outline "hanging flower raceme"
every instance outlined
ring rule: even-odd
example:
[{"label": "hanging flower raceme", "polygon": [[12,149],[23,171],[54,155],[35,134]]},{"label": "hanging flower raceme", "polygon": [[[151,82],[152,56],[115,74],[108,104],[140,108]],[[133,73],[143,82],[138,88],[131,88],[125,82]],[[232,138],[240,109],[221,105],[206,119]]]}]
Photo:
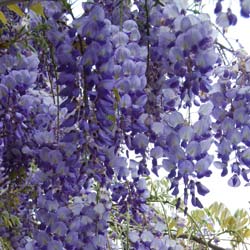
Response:
[{"label": "hanging flower raceme", "polygon": [[[140,129],[145,131],[147,136],[143,134],[136,136],[134,142],[131,143],[130,150],[135,144],[137,152],[143,151],[148,146],[151,141],[156,148],[152,148],[152,170],[157,176],[159,171],[162,167],[169,172],[168,176],[173,182],[173,191],[176,196],[179,192],[178,186],[182,178],[188,191],[193,178],[200,178],[211,174],[209,167],[213,161],[213,157],[207,153],[213,141],[211,137],[211,121],[210,117],[213,107],[211,102],[206,102],[206,96],[211,88],[211,82],[209,78],[212,69],[218,58],[214,48],[215,34],[208,17],[204,15],[196,16],[191,14],[186,15],[181,5],[177,5],[173,2],[165,4],[164,6],[148,1],[148,5],[142,5],[144,9],[140,13],[140,7],[138,16],[145,14],[149,17],[147,21],[144,15],[144,20],[147,24],[149,37],[143,42],[148,44],[147,51],[148,55],[147,60],[147,84],[144,89],[147,94],[145,109],[147,114],[141,115],[138,120],[141,124]],[[200,108],[198,121],[191,125],[191,119],[184,117],[182,109],[190,109],[194,103],[197,105],[198,101],[205,102]],[[125,95],[123,98],[124,105],[128,106],[131,102],[129,96]],[[193,200],[197,200],[194,192],[192,192]],[[164,160],[164,165],[160,164],[162,157]],[[147,173],[146,167],[141,173]],[[200,204],[198,201],[192,203],[195,205]]]},{"label": "hanging flower raceme", "polygon": [[237,56],[239,60],[238,66],[240,71],[236,74],[234,68],[230,66],[223,68],[217,70],[218,82],[215,84],[211,93],[211,100],[214,106],[213,112],[211,113],[215,120],[213,124],[213,130],[215,134],[215,141],[217,148],[217,155],[218,161],[216,161],[216,165],[221,171],[221,176],[225,176],[231,171],[232,177],[229,179],[228,184],[236,187],[240,185],[240,177],[244,178],[244,181],[249,182],[248,174],[249,162],[249,142],[248,111],[247,104],[249,100],[249,95],[248,91],[249,87],[249,73],[245,70],[247,67],[248,59],[239,52]]},{"label": "hanging flower raceme", "polygon": [[[28,190],[30,186],[26,181],[33,157],[34,156],[25,150],[33,147],[31,139],[35,132],[33,124],[33,117],[37,114],[35,110],[38,102],[32,102],[27,106],[23,101],[26,97],[28,102],[33,98],[33,94],[29,90],[35,86],[35,84],[38,74],[38,66],[39,62],[37,54],[28,49],[24,49],[22,43],[18,42],[15,47],[4,52],[0,59],[2,65],[6,65],[1,68],[0,84],[1,92],[0,104],[1,110],[0,118],[1,128],[1,158],[0,162],[1,176],[1,181],[0,183],[2,191],[1,196],[4,202],[9,199],[8,194],[19,201],[18,203],[6,203],[5,208],[12,216],[18,216],[20,223],[16,227],[15,231],[7,227],[1,226],[1,235],[9,239],[13,247],[24,246],[27,234],[32,226],[31,221],[27,219],[32,205],[28,202],[30,194]],[[10,37],[11,33],[7,33],[4,35]],[[23,194],[15,194],[16,190]]]}]

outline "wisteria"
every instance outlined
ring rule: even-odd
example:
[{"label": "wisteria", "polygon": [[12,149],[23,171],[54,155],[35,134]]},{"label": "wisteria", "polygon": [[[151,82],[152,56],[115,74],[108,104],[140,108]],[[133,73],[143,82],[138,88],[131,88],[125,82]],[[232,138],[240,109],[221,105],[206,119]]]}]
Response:
[{"label": "wisteria", "polygon": [[[83,1],[82,6],[82,16],[75,17],[71,4],[64,0],[54,1],[0,1],[0,136],[0,249],[33,250],[104,250],[108,249],[165,250],[187,250],[187,241],[191,240],[212,249],[221,249],[214,234],[209,235],[209,239],[201,237],[201,229],[189,237],[180,218],[175,223],[173,218],[159,213],[153,203],[168,204],[188,218],[190,206],[202,209],[203,205],[200,198],[209,192],[203,181],[219,169],[232,188],[243,184],[249,185],[250,145],[249,101],[250,97],[250,60],[247,54],[233,48],[231,44],[220,44],[219,34],[226,37],[226,30],[237,23],[237,15],[229,8],[225,11],[223,0],[218,0],[214,5],[215,24],[211,21],[211,17],[202,11],[202,1],[175,0],[95,1]],[[153,192],[155,186],[148,181],[160,177],[167,182],[169,199]],[[250,1],[243,0],[239,2],[242,18],[250,17]],[[225,63],[226,56],[235,58],[233,63]],[[243,234],[248,237],[249,232],[244,228]]]}]

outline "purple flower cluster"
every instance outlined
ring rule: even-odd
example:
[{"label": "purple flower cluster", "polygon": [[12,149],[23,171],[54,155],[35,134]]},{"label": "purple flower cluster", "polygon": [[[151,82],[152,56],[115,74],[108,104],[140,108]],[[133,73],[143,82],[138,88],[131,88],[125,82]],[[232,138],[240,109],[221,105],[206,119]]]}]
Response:
[{"label": "purple flower cluster", "polygon": [[[248,175],[249,161],[249,135],[248,108],[249,95],[248,91],[249,87],[249,74],[246,70],[248,67],[248,57],[241,53],[237,53],[238,63],[232,67],[231,66],[218,69],[217,71],[218,81],[213,87],[210,98],[214,106],[214,108],[211,114],[215,120],[213,123],[212,127],[214,134],[218,161],[216,161],[216,167],[222,170],[221,176],[227,175],[230,168],[231,172],[231,177],[227,183],[231,186],[240,186],[240,176],[247,182],[249,181]],[[233,67],[239,67],[237,73]]]},{"label": "purple flower cluster", "polygon": [[[166,233],[166,222],[148,204],[150,192],[146,183],[151,174],[158,176],[164,174],[171,182],[170,192],[177,197],[177,208],[183,193],[185,207],[191,199],[192,206],[203,208],[198,195],[205,195],[210,191],[202,183],[202,178],[211,176],[211,164],[223,170],[221,176],[227,175],[230,166],[232,174],[228,182],[230,186],[240,186],[240,176],[247,182],[250,163],[249,90],[250,58],[238,55],[238,69],[223,66],[215,47],[216,35],[208,15],[189,13],[179,1],[137,1],[127,4],[123,1],[105,1],[83,2],[84,15],[75,19],[66,1],[43,1],[30,8],[23,3],[16,5],[15,14],[5,6],[0,9],[14,25],[1,25],[0,60],[0,172],[1,202],[7,201],[7,194],[15,193],[15,203],[6,203],[5,210],[19,218],[20,222],[15,229],[6,227],[0,220],[0,236],[8,240],[13,249],[40,250],[86,249],[91,250],[117,249],[122,245],[124,249],[159,250],[183,249],[177,240],[173,240]],[[237,19],[230,9],[224,14],[220,0],[214,6],[218,24],[225,28],[236,23]],[[248,1],[241,1],[242,15],[249,16]],[[68,25],[66,14],[72,14],[74,21]],[[217,155],[212,155],[209,148],[216,145]],[[215,72],[218,81],[214,84],[211,77]],[[193,110],[197,113],[195,119],[190,115]]]},{"label": "purple flower cluster", "polygon": [[[186,15],[181,8],[173,3],[168,3],[163,6],[157,5],[152,7],[149,13],[150,21],[149,53],[150,57],[147,63],[148,68],[147,77],[148,82],[145,90],[148,96],[146,106],[146,113],[142,117],[146,130],[147,137],[140,139],[148,144],[148,142],[153,143],[154,147],[150,153],[152,160],[152,170],[157,176],[159,168],[162,168],[169,172],[168,177],[172,182],[173,195],[179,195],[179,183],[183,180],[185,185],[184,194],[184,201],[186,205],[189,194],[191,195],[192,205],[202,207],[200,202],[196,195],[197,194],[205,195],[209,190],[205,187],[200,185],[195,178],[201,178],[205,176],[210,176],[211,172],[209,168],[213,160],[213,156],[207,153],[213,142],[211,130],[212,122],[210,116],[213,109],[213,105],[207,98],[208,93],[211,89],[211,82],[210,78],[211,72],[214,66],[218,61],[219,57],[213,45],[216,37],[208,16],[204,15],[197,16],[192,14]],[[199,119],[192,124],[191,120],[184,117],[182,109],[190,110],[193,105],[200,106],[199,111]],[[162,165],[159,161],[163,158]]]}]

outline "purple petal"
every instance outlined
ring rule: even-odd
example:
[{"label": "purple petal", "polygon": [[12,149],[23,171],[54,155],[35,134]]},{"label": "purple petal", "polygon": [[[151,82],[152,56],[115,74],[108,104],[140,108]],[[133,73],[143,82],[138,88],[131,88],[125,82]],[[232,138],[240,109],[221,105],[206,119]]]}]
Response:
[{"label": "purple petal", "polygon": [[208,193],[209,193],[209,189],[205,186],[199,182],[196,182],[197,191],[199,194],[204,196],[205,195]]},{"label": "purple petal", "polygon": [[239,178],[238,175],[234,174],[228,181],[228,185],[234,187],[236,187],[240,186],[241,183]]}]

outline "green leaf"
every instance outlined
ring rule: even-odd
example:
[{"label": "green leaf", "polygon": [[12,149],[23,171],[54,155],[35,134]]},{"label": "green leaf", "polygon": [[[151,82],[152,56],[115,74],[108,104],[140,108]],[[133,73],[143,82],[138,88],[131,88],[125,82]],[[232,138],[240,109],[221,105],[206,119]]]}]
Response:
[{"label": "green leaf", "polygon": [[7,20],[3,12],[1,10],[0,13],[0,20],[3,24],[7,24]]},{"label": "green leaf", "polygon": [[36,14],[41,16],[44,17],[45,17],[44,12],[43,5],[42,7],[41,3],[34,3],[36,4],[32,4],[30,7],[30,9],[36,13]]},{"label": "green leaf", "polygon": [[11,228],[12,226],[12,222],[11,224],[9,213],[7,211],[3,211],[0,216],[4,226],[8,228]]},{"label": "green leaf", "polygon": [[250,229],[246,229],[243,235],[244,238],[250,238]]},{"label": "green leaf", "polygon": [[215,231],[214,226],[213,224],[207,223],[206,225],[208,229],[210,232],[214,232]]},{"label": "green leaf", "polygon": [[113,91],[116,101],[119,102],[120,101],[120,97],[118,89],[114,88]]},{"label": "green leaf", "polygon": [[239,209],[234,213],[234,217],[236,220],[235,230],[240,230],[244,228],[249,226],[249,217],[247,211],[243,209]]},{"label": "green leaf", "polygon": [[229,209],[228,208],[224,208],[224,209],[221,214],[220,219],[222,229],[223,228],[228,228],[230,226],[231,228],[231,225],[232,221],[228,218],[231,217],[231,214]]},{"label": "green leaf", "polygon": [[18,16],[23,17],[24,15],[23,11],[20,9],[18,5],[14,4],[11,4],[7,5],[7,8],[12,11],[16,13]]},{"label": "green leaf", "polygon": [[0,237],[0,244],[2,245],[3,249],[4,250],[12,250],[13,249],[10,244],[10,242],[5,238]]},{"label": "green leaf", "polygon": [[214,202],[216,203],[214,203],[211,205],[210,205],[209,209],[208,209],[211,215],[215,218],[217,218],[222,212],[225,208],[224,204],[222,203]]},{"label": "green leaf", "polygon": [[224,223],[224,224],[226,227],[227,228],[233,230],[231,229],[235,229],[236,221],[236,219],[232,216],[228,216],[230,217],[227,217]]},{"label": "green leaf", "polygon": [[114,115],[109,115],[108,114],[107,119],[113,122],[114,124],[116,121],[116,116]]},{"label": "green leaf", "polygon": [[237,219],[237,230],[238,230],[245,227],[245,225],[246,227],[249,221],[248,218],[243,218],[241,219]]},{"label": "green leaf", "polygon": [[183,234],[184,230],[184,228],[178,228],[176,234],[176,238],[177,238],[181,235]]},{"label": "green leaf", "polygon": [[176,220],[172,219],[171,220],[169,224],[168,223],[168,228],[170,229],[174,229],[172,228],[176,227]]},{"label": "green leaf", "polygon": [[18,217],[13,215],[10,217],[10,219],[12,226],[12,227],[16,227],[16,226],[20,225],[20,221]]}]

